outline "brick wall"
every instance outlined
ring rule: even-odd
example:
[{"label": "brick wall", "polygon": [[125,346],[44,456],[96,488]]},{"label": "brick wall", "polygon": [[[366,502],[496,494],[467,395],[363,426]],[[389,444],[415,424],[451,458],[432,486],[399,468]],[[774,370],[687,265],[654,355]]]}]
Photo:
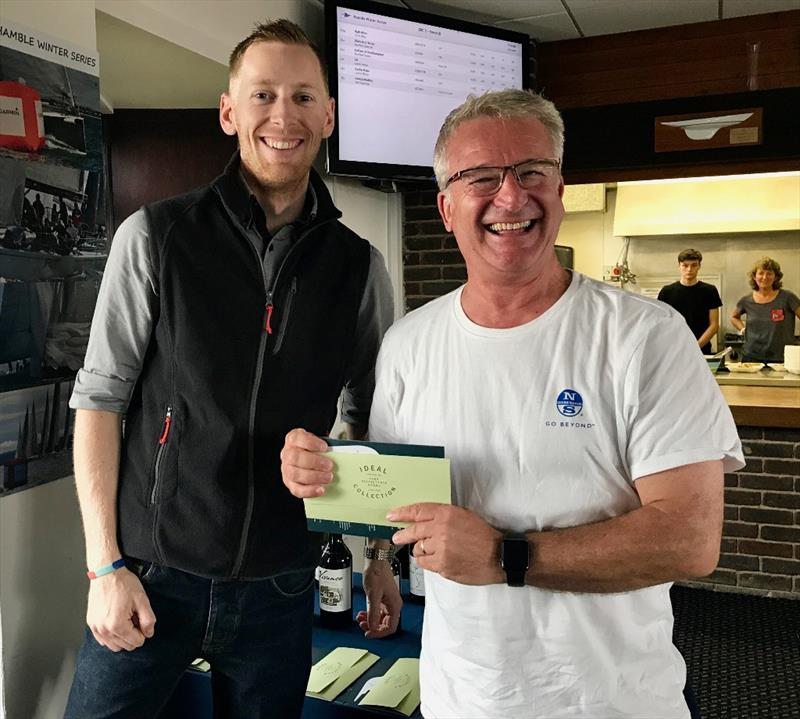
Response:
[{"label": "brick wall", "polygon": [[463,259],[458,249],[453,235],[446,232],[437,209],[435,185],[431,184],[409,192],[404,193],[404,252],[403,256],[405,304],[407,311],[418,307],[430,300],[443,295],[456,288],[466,280],[466,271]]},{"label": "brick wall", "polygon": [[790,592],[800,598],[800,429],[740,427],[739,431],[747,463],[743,470],[725,477],[725,520],[719,567],[710,577],[701,581],[722,587],[765,592]]}]

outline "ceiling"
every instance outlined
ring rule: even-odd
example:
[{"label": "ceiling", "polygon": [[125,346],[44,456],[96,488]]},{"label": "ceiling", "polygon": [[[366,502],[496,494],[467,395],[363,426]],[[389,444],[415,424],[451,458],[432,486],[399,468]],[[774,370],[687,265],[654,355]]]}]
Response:
[{"label": "ceiling", "polygon": [[105,112],[117,109],[170,109],[209,108],[218,106],[220,93],[227,85],[227,67],[221,64],[100,11],[96,15],[97,47],[100,58],[100,85],[101,99]]},{"label": "ceiling", "polygon": [[[523,32],[543,42],[571,39],[774,12],[800,9],[800,0],[381,0],[385,3],[505,28]],[[227,82],[227,68],[221,63],[189,50],[104,12],[96,11],[98,49],[100,56],[101,97],[106,110],[129,108],[209,108],[218,106],[219,96]],[[305,10],[316,9],[320,16],[324,0],[303,0]]]},{"label": "ceiling", "polygon": [[497,26],[526,33],[542,42],[570,39],[733,18],[742,16],[800,9],[800,0],[390,0],[392,4]]}]

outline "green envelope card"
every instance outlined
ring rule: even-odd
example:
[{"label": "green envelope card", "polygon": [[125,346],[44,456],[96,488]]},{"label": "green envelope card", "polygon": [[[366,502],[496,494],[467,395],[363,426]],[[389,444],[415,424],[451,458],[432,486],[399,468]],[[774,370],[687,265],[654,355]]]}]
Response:
[{"label": "green envelope card", "polygon": [[409,658],[402,658],[397,660],[387,672],[358,704],[363,705],[377,706],[397,711],[409,717],[420,703],[419,668],[419,659]]},{"label": "green envelope card", "polygon": [[323,496],[304,500],[309,530],[388,538],[403,524],[391,525],[386,519],[387,512],[394,507],[421,502],[451,503],[450,468],[442,447],[332,440],[326,438],[332,449],[327,455],[334,461],[334,477]]},{"label": "green envelope card", "polygon": [[332,701],[380,658],[364,649],[338,647],[312,666],[306,691],[306,695],[328,701]]}]

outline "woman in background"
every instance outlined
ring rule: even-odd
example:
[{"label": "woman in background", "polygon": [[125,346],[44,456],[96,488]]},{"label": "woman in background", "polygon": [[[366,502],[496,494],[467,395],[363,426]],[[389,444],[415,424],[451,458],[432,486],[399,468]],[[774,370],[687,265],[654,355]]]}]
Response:
[{"label": "woman in background", "polygon": [[754,290],[739,300],[731,317],[731,324],[741,332],[746,328],[741,318],[745,314],[747,319],[746,330],[744,334],[743,361],[748,362],[782,363],[785,345],[794,343],[795,317],[800,317],[800,298],[791,291],[781,289],[783,273],[778,262],[768,257],[761,257],[748,273],[749,284]]}]

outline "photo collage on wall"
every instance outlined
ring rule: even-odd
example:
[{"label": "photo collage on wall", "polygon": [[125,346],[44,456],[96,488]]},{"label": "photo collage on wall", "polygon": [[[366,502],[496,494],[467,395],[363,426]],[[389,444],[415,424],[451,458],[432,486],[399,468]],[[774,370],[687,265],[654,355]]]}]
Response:
[{"label": "photo collage on wall", "polygon": [[67,406],[76,371],[82,366],[92,317],[108,249],[107,206],[97,53],[23,26],[0,24],[0,206],[0,494],[36,482],[37,468],[53,464],[54,455],[62,455],[69,475],[72,413]]}]

